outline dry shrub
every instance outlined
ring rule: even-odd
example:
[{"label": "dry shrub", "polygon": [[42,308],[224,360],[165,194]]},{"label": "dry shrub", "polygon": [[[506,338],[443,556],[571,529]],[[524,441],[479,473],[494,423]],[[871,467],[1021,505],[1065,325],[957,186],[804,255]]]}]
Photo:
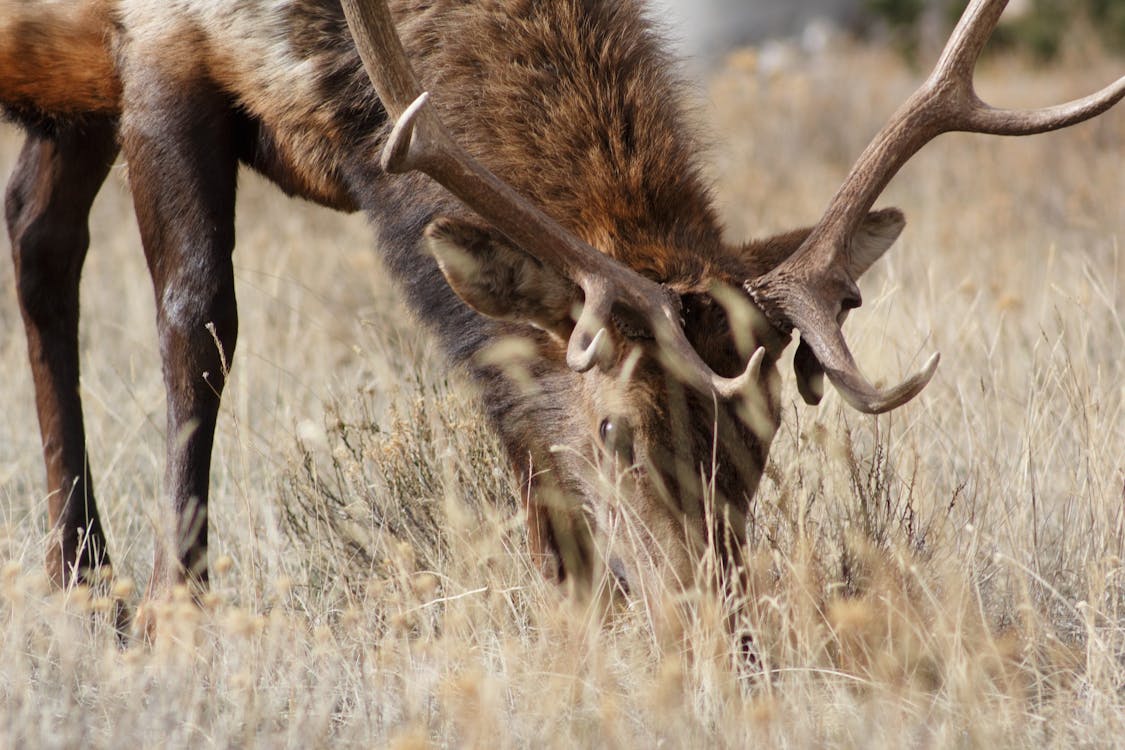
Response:
[{"label": "dry shrub", "polygon": [[333,405],[326,414],[327,451],[311,449],[298,440],[298,458],[282,478],[279,498],[285,527],[302,552],[314,585],[340,587],[351,594],[371,580],[385,577],[396,571],[436,571],[446,564],[453,534],[480,535],[480,527],[495,526],[514,531],[513,547],[522,545],[522,528],[516,515],[516,485],[495,437],[482,420],[474,400],[465,387],[452,388],[445,382],[424,382],[418,372],[412,389],[401,391],[383,414],[370,394],[359,394],[349,405]]}]

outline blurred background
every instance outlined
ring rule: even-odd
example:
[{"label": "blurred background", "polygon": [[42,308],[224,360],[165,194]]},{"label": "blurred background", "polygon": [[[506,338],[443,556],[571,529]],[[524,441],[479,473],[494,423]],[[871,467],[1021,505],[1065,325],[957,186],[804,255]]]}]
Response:
[{"label": "blurred background", "polygon": [[[816,53],[835,32],[891,43],[912,59],[919,51],[938,46],[967,4],[966,0],[653,0],[654,6],[696,73],[714,66],[730,49],[771,39],[788,39]],[[1125,50],[1125,0],[1011,0],[996,40],[1002,45],[1024,47],[1043,61],[1058,54],[1062,39],[1075,24],[1090,24],[1109,47]]]}]

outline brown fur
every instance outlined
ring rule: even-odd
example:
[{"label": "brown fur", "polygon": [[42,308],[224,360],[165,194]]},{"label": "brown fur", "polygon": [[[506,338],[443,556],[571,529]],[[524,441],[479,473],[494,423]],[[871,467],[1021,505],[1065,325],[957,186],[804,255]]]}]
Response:
[{"label": "brown fur", "polygon": [[111,29],[109,0],[77,3],[65,2],[30,3],[19,0],[0,0],[0,102],[17,109],[60,116],[82,114],[114,114],[119,110],[121,89],[109,46]]},{"label": "brown fur", "polygon": [[[662,41],[645,26],[637,3],[564,0],[556,2],[433,3],[433,20],[423,29],[406,28],[407,42],[421,59],[417,64],[427,85],[437,91],[448,121],[464,146],[557,219],[602,250],[661,280],[680,280],[706,272],[700,265],[721,249],[720,234],[707,187],[699,175],[696,138],[683,113],[680,83],[671,72]],[[457,29],[439,42],[435,37],[442,29]]]}]

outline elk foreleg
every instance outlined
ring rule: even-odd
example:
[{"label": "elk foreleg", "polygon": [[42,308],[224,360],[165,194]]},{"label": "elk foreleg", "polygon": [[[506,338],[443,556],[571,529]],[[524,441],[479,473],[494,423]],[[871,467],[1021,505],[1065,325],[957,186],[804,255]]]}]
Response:
[{"label": "elk foreleg", "polygon": [[207,586],[207,500],[212,447],[220,399],[235,346],[238,324],[231,253],[234,245],[234,210],[237,167],[230,102],[205,81],[158,81],[149,69],[138,83],[126,79],[127,108],[122,125],[122,144],[129,162],[134,200],[144,248],[154,287],[167,405],[165,499],[149,593],[152,597],[176,583],[189,582],[198,590]]},{"label": "elk foreleg", "polygon": [[109,563],[105,538],[94,497],[87,457],[79,385],[78,338],[80,276],[89,243],[88,216],[92,204],[117,154],[114,121],[107,119],[86,119],[79,124],[59,123],[30,130],[6,192],[5,209],[16,273],[17,293],[26,333],[48,481],[48,512],[51,535],[45,564],[52,579],[59,585],[91,580],[94,569]]}]

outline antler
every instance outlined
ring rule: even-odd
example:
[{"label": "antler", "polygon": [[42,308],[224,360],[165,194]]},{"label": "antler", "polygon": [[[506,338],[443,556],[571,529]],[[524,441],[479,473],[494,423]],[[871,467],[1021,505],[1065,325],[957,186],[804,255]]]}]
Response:
[{"label": "antler", "polygon": [[763,357],[753,356],[744,373],[736,378],[723,378],[706,365],[685,337],[677,299],[663,287],[619,263],[574,236],[458,147],[430,106],[429,93],[423,93],[410,66],[385,0],[343,0],[343,10],[365,69],[383,105],[396,122],[382,156],[382,165],[387,172],[421,171],[434,179],[523,249],[577,284],[585,294],[583,310],[568,343],[567,362],[574,371],[583,372],[604,361],[606,338],[604,327],[615,305],[625,306],[646,319],[670,367],[685,383],[705,392],[714,392],[722,398],[732,398],[756,378]]},{"label": "antler", "polygon": [[976,94],[973,83],[974,68],[1003,11],[1008,0],[973,0],[965,11],[932,74],[888,122],[862,154],[827,209],[819,223],[796,253],[764,276],[746,282],[747,291],[770,320],[785,331],[797,328],[839,393],[857,410],[877,414],[904,404],[924,388],[936,370],[939,356],[935,353],[920,371],[898,386],[883,393],[870,384],[857,368],[840,329],[843,313],[861,303],[859,291],[847,270],[850,242],[862,220],[895,174],[921,147],[944,132],[959,131],[1003,135],[1028,135],[1064,128],[1099,115],[1125,97],[1125,76],[1094,95],[1065,104],[1037,110],[999,110],[984,103]]}]

